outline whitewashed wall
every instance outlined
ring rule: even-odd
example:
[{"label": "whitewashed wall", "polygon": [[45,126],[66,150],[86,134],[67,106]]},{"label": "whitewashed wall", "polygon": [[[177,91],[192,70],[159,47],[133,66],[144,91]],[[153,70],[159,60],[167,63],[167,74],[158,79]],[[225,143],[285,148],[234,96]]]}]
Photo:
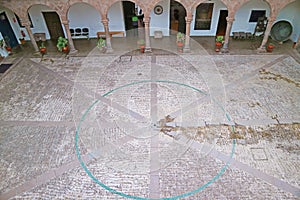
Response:
[{"label": "whitewashed wall", "polygon": [[76,3],[70,7],[68,14],[69,23],[69,27],[74,29],[77,28],[89,28],[89,34],[90,38],[97,37],[96,33],[99,31],[104,31],[104,28],[102,23],[101,22],[101,17],[99,12],[92,6],[88,4],[84,3]]},{"label": "whitewashed wall", "polygon": [[300,34],[300,2],[299,0],[297,1],[292,3],[288,5],[280,11],[276,19],[275,23],[278,21],[284,20],[288,21],[292,24],[293,28],[293,30],[292,34],[290,38],[293,42],[297,42]]},{"label": "whitewashed wall", "polygon": [[235,21],[233,22],[232,31],[233,32],[249,32],[254,33],[255,28],[257,23],[255,22],[249,22],[249,20],[251,15],[251,11],[254,10],[266,10],[266,16],[269,17],[270,15],[270,8],[268,4],[262,0],[251,0],[251,1],[242,6],[236,13],[235,16]]},{"label": "whitewashed wall", "polygon": [[208,3],[214,3],[212,18],[211,25],[211,29],[209,30],[194,30],[195,23],[196,11],[197,10],[194,10],[193,15],[193,20],[191,23],[191,36],[213,36],[215,35],[217,30],[219,17],[220,13],[220,10],[227,10],[226,6],[221,2],[219,1],[211,1]]},{"label": "whitewashed wall", "polygon": [[[125,35],[126,34],[125,27],[124,17],[123,10],[122,2],[116,2],[118,3],[114,3],[110,8],[108,12],[109,23],[109,27],[110,31],[124,31]],[[119,35],[115,35],[112,37],[122,37]]]},{"label": "whitewashed wall", "polygon": [[170,18],[170,0],[164,0],[160,2],[156,5],[161,5],[163,8],[163,12],[161,15],[157,15],[155,14],[153,8],[150,15],[150,36],[154,36],[154,31],[159,30],[163,31],[163,36],[169,36]]},{"label": "whitewashed wall", "polygon": [[50,35],[45,21],[43,16],[42,12],[52,12],[54,11],[50,8],[44,5],[33,5],[28,11],[32,21],[33,27],[32,29],[31,27],[32,33],[45,33],[46,35],[46,39],[50,39]]}]

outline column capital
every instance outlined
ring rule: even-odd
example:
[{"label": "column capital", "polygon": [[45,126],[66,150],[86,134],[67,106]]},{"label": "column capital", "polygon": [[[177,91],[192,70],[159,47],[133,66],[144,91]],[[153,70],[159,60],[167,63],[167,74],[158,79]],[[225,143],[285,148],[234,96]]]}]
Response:
[{"label": "column capital", "polygon": [[185,19],[187,24],[188,23],[192,23],[190,22],[194,19],[191,17],[187,17]]},{"label": "column capital", "polygon": [[146,23],[150,23],[150,17],[144,17],[143,22]]},{"label": "column capital", "polygon": [[69,25],[69,20],[62,20],[62,24],[67,25]]},{"label": "column capital", "polygon": [[107,18],[103,19],[101,21],[104,25],[108,25],[109,21],[109,19]]},{"label": "column capital", "polygon": [[276,19],[276,16],[271,16],[269,17],[268,18],[268,22],[269,22],[273,23]]},{"label": "column capital", "polygon": [[25,19],[21,18],[20,20],[22,25],[26,27],[30,27],[31,25],[31,21],[30,23],[29,19]]},{"label": "column capital", "polygon": [[236,20],[232,17],[226,17],[227,22],[229,23],[233,23],[234,20]]}]

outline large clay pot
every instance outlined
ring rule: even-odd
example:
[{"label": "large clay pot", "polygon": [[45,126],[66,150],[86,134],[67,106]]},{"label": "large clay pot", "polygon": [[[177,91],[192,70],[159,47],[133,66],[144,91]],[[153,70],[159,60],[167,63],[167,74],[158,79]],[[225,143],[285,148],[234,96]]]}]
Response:
[{"label": "large clay pot", "polygon": [[62,48],[62,50],[64,53],[68,53],[69,49],[68,46],[66,46]]},{"label": "large clay pot", "polygon": [[40,48],[40,52],[43,54],[47,53],[46,52],[46,48],[44,47],[42,48]]},{"label": "large clay pot", "polygon": [[140,46],[140,51],[142,54],[143,52],[144,54],[145,46]]}]

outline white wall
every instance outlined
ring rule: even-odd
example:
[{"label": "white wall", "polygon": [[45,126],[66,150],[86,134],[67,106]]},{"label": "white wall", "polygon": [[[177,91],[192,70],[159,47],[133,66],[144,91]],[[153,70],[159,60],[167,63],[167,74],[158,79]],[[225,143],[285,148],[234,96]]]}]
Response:
[{"label": "white wall", "polygon": [[154,36],[154,31],[159,30],[163,31],[163,36],[169,36],[170,18],[170,0],[164,0],[160,2],[156,5],[161,5],[163,8],[163,12],[161,15],[157,15],[154,13],[154,9],[153,8],[150,14],[150,36]]},{"label": "white wall", "polygon": [[284,20],[288,21],[292,24],[293,28],[293,30],[292,34],[290,38],[293,42],[297,42],[300,34],[300,1],[296,1],[288,5],[280,11],[276,19],[275,23],[278,21]]},{"label": "white wall", "polygon": [[101,22],[101,18],[100,14],[95,8],[88,4],[84,3],[76,3],[70,7],[68,14],[69,23],[69,27],[74,29],[77,28],[82,28],[86,27],[89,28],[89,36],[92,38],[97,36],[96,32],[100,31],[104,31],[104,28],[102,23]]},{"label": "white wall", "polygon": [[222,2],[213,0],[208,3],[214,3],[213,11],[212,15],[211,28],[210,30],[194,30],[196,14],[196,9],[194,10],[193,15],[193,20],[191,23],[191,36],[213,36],[215,35],[217,30],[219,17],[220,13],[220,10],[227,10],[226,6],[222,3]]},{"label": "white wall", "polygon": [[50,39],[50,35],[45,21],[43,16],[42,12],[50,12],[48,11],[55,12],[48,7],[44,5],[33,5],[28,11],[32,21],[33,27],[31,30],[33,34],[36,33],[45,33],[46,35],[46,39]]},{"label": "white wall", "polygon": [[[123,11],[123,7],[122,2],[116,2],[118,3],[114,3],[110,8],[108,12],[109,26],[109,30],[112,31],[124,31],[124,33],[126,33],[125,28],[125,24]],[[114,35],[114,37],[123,37],[119,35],[118,35]]]},{"label": "white wall", "polygon": [[255,28],[257,23],[255,22],[249,22],[250,17],[251,15],[251,11],[254,10],[266,10],[266,15],[267,17],[270,16],[270,8],[268,4],[262,0],[251,0],[251,1],[242,6],[236,13],[235,16],[235,21],[233,22],[232,31],[233,32],[249,32],[254,33]]},{"label": "white wall", "polygon": [[[14,14],[11,10],[4,8],[0,7],[0,13],[5,12],[6,14],[10,24],[17,39],[19,43],[20,43],[19,39],[24,37],[21,34],[21,29],[16,19]],[[2,39],[2,35],[0,35],[0,39]],[[26,34],[27,36],[29,35],[27,34]],[[29,40],[29,37],[28,38]]]}]

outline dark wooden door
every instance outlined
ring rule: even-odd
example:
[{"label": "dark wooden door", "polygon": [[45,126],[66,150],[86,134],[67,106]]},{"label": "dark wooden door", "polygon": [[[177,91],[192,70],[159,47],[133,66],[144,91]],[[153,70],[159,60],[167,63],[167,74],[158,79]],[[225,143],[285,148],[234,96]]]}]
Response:
[{"label": "dark wooden door", "polygon": [[14,33],[10,23],[5,13],[6,12],[4,12],[0,14],[0,31],[6,44],[12,48],[18,45],[19,44],[17,39]]},{"label": "dark wooden door", "polygon": [[123,10],[125,22],[125,29],[128,30],[132,29],[133,28],[132,21],[132,17],[135,11],[135,4],[129,1],[124,1],[122,2],[123,4]]},{"label": "dark wooden door", "polygon": [[227,21],[226,18],[228,15],[228,11],[226,10],[220,10],[219,20],[216,34],[218,36],[224,36],[226,32],[227,25]]},{"label": "dark wooden door", "polygon": [[43,15],[49,32],[51,40],[57,40],[60,36],[64,37],[64,33],[63,31],[61,22],[59,17],[57,13],[55,12],[43,12]]}]

